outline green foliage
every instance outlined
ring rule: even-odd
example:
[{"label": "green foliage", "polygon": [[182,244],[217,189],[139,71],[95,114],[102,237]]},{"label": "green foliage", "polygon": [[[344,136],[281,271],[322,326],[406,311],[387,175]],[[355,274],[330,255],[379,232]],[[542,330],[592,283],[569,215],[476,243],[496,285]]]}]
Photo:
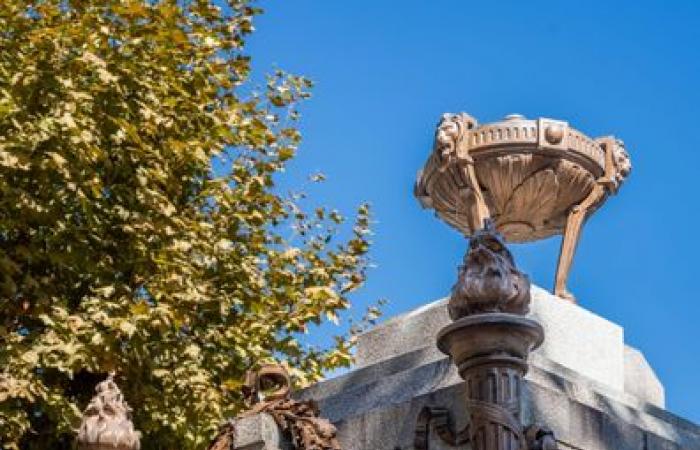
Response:
[{"label": "green foliage", "polygon": [[294,199],[279,195],[273,182],[300,144],[295,103],[308,96],[309,80],[277,71],[258,94],[250,93],[250,59],[243,51],[246,36],[253,31],[252,20],[261,11],[242,0],[76,0],[3,0],[0,12],[0,439],[5,448],[66,448],[95,384],[112,370],[134,412],[134,423],[143,432],[142,449],[202,449],[222,419],[240,408],[238,389],[244,370],[265,359],[283,360],[302,384],[317,380],[324,371],[349,364],[352,337],[339,337],[331,348],[309,348],[298,340],[311,324],[337,319],[337,313],[349,306],[347,295],[363,283],[367,261],[368,209],[360,206],[351,236],[339,243],[336,233],[343,219],[338,213],[321,208],[306,215]]}]

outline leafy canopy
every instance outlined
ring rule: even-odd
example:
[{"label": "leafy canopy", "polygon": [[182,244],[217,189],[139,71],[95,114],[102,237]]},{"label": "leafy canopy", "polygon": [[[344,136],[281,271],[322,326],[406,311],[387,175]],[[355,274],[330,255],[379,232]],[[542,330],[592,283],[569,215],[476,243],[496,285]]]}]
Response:
[{"label": "leafy canopy", "polygon": [[3,0],[0,9],[0,431],[4,448],[68,448],[76,425],[96,383],[112,370],[130,405],[145,449],[202,448],[223,419],[239,409],[238,387],[244,371],[264,359],[284,360],[302,384],[318,379],[324,371],[349,364],[352,337],[342,335],[327,349],[304,346],[298,337],[313,323],[337,319],[337,313],[349,306],[347,294],[362,284],[367,264],[368,209],[361,205],[350,234],[341,241],[336,232],[344,219],[336,212],[322,207],[305,214],[297,197],[279,194],[273,183],[300,143],[295,104],[308,96],[309,80],[276,71],[256,95],[250,84],[250,57],[244,53],[245,38],[253,31],[252,19],[261,11],[244,0]]}]

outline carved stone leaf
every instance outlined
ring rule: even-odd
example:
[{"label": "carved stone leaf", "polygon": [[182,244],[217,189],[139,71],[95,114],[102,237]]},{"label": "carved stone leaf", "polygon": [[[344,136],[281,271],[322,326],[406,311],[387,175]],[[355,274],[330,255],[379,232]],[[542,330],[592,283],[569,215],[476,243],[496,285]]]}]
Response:
[{"label": "carved stone leaf", "polygon": [[581,202],[590,192],[595,184],[593,176],[587,171],[577,164],[566,160],[560,160],[556,168],[556,172],[559,183],[559,192],[557,206],[554,211],[555,215],[566,213],[573,206]]},{"label": "carved stone leaf", "polygon": [[477,173],[481,182],[490,194],[496,212],[503,213],[513,194],[516,187],[520,185],[533,173],[545,167],[549,162],[547,158],[530,154],[518,154],[493,158],[479,163]]},{"label": "carved stone leaf", "polygon": [[453,168],[450,168],[444,172],[441,177],[437,178],[432,186],[431,196],[433,197],[433,201],[436,206],[443,210],[459,209],[458,200],[458,195],[459,185],[457,177],[458,176]]},{"label": "carved stone leaf", "polygon": [[440,177],[434,177],[430,179],[431,184],[428,187],[434,207],[442,219],[464,232],[469,232],[470,228],[469,223],[469,219],[473,205],[470,195],[471,190],[466,184],[460,175],[459,170],[453,166],[443,172]]},{"label": "carved stone leaf", "polygon": [[540,223],[550,217],[553,210],[556,205],[558,194],[558,181],[553,169],[548,168],[539,171],[528,178],[514,190],[513,194],[504,209],[502,220],[506,222],[517,222]]}]

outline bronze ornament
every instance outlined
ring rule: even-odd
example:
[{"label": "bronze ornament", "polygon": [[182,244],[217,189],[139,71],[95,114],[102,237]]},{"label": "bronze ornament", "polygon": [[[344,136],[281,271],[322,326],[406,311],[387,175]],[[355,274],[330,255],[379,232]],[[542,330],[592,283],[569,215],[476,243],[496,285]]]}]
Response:
[{"label": "bronze ornament", "polygon": [[502,121],[479,126],[474,118],[464,113],[443,115],[436,132],[434,148],[423,169],[418,175],[415,187],[415,195],[424,207],[434,209],[438,217],[468,236],[483,227],[487,219],[492,219],[497,230],[509,242],[524,242],[542,239],[557,234],[563,235],[555,282],[554,293],[562,298],[574,300],[565,287],[583,222],[615,192],[631,171],[631,162],[622,142],[612,137],[592,139],[563,121],[541,118],[532,121],[519,115],[509,115]]},{"label": "bronze ornament", "polygon": [[449,312],[452,319],[457,320],[468,315],[491,312],[507,312],[517,314],[527,314],[530,300],[530,285],[528,277],[516,268],[511,254],[506,247],[500,235],[496,232],[492,220],[487,220],[486,227],[476,232],[469,241],[469,249],[464,259],[464,263],[459,269],[458,281],[453,287],[449,302]]},{"label": "bronze ornament", "polygon": [[466,386],[467,394],[465,406],[469,414],[469,422],[457,433],[447,409],[429,406],[423,409],[417,419],[414,447],[418,450],[429,450],[429,436],[432,428],[442,441],[451,446],[462,446],[468,444],[472,450],[551,450],[558,448],[552,432],[539,426],[522,427],[521,422],[521,405],[524,377],[528,368],[527,360],[530,353],[544,341],[544,331],[540,324],[526,316],[531,299],[529,278],[517,269],[513,258],[491,220],[486,220],[485,227],[474,233],[449,301],[449,312],[453,322],[438,333],[437,346],[444,353],[450,356]]}]

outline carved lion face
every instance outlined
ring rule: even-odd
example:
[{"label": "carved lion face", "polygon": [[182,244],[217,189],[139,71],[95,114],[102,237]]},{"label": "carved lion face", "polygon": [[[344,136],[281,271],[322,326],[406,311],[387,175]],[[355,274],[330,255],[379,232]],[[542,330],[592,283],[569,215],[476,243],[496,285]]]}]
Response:
[{"label": "carved lion face", "polygon": [[527,313],[530,299],[529,278],[515,267],[514,259],[501,238],[491,226],[474,234],[470,241],[469,249],[464,259],[464,265],[460,267],[459,279],[453,289],[449,304],[450,314],[453,320],[476,313],[497,312],[507,312],[519,314]]},{"label": "carved lion face", "polygon": [[443,114],[437,128],[435,138],[435,148],[443,161],[447,160],[454,156],[456,151],[456,145],[465,131],[476,126],[476,121],[470,116],[464,113],[455,114],[451,113]]}]

